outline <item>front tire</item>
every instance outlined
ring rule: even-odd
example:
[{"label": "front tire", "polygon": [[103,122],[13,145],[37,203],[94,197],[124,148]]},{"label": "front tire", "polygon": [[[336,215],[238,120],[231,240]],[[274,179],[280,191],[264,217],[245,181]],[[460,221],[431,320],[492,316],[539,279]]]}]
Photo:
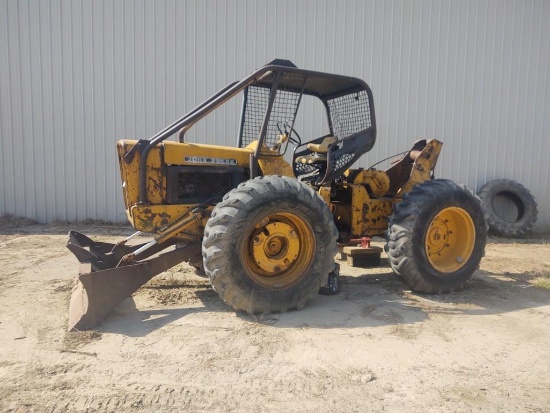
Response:
[{"label": "front tire", "polygon": [[245,311],[252,314],[259,313],[280,312],[295,308],[300,309],[316,294],[334,266],[334,257],[337,251],[337,231],[328,207],[312,189],[297,180],[285,177],[267,176],[245,182],[225,195],[224,199],[214,208],[205,228],[202,248],[204,261],[204,268],[214,289],[224,301],[235,309]]},{"label": "front tire", "polygon": [[487,229],[483,213],[478,198],[464,186],[450,180],[438,179],[425,182],[416,186],[408,193],[404,195],[402,201],[396,205],[389,223],[387,251],[392,269],[414,291],[426,293],[445,293],[461,288],[479,266],[480,261],[484,254]]}]

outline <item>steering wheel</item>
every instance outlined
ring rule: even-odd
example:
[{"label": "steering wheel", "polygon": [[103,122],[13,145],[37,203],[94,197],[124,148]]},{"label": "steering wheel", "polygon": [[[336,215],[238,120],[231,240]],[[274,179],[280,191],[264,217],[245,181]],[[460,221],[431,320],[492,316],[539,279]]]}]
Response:
[{"label": "steering wheel", "polygon": [[[296,146],[300,146],[302,144],[300,135],[298,133],[295,129],[286,122],[278,122],[277,124],[277,128],[280,133],[288,136],[288,141],[294,145]],[[280,126],[283,125],[283,127]]]}]

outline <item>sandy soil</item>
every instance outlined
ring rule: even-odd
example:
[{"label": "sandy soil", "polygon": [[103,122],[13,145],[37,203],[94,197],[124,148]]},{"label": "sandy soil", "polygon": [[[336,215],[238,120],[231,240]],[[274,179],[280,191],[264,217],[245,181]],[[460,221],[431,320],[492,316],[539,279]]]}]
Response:
[{"label": "sandy soil", "polygon": [[[541,239],[507,241],[491,239],[480,269],[464,291],[450,295],[428,296],[411,293],[387,268],[361,269],[342,264],[342,292],[336,297],[319,296],[304,310],[256,318],[230,310],[213,292],[204,278],[197,277],[185,263],[156,278],[123,303],[94,332],[66,333],[68,299],[78,262],[64,247],[68,226],[62,224],[45,226],[10,220],[0,225],[0,411],[14,412],[117,411],[364,412],[368,411],[417,412],[550,412],[550,291],[532,286],[533,279],[550,272],[550,245]],[[85,225],[79,230],[111,241],[131,232],[127,227]]]}]

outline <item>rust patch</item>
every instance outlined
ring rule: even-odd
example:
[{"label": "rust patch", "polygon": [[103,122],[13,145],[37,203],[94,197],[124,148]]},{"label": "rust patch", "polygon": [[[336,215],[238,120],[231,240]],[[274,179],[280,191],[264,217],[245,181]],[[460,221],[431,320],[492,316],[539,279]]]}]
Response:
[{"label": "rust patch", "polygon": [[367,216],[368,215],[370,210],[370,206],[369,203],[364,203],[366,204],[363,204],[362,212],[363,216]]},{"label": "rust patch", "polygon": [[157,232],[162,228],[168,226],[171,220],[171,215],[165,212],[158,213],[154,213],[150,208],[143,209],[143,213],[139,214],[135,217],[140,224],[140,228],[145,232]]},{"label": "rust patch", "polygon": [[152,177],[150,176],[148,180],[149,180],[149,191],[158,193],[162,192],[163,186],[162,188],[162,183],[158,180],[156,180]]}]

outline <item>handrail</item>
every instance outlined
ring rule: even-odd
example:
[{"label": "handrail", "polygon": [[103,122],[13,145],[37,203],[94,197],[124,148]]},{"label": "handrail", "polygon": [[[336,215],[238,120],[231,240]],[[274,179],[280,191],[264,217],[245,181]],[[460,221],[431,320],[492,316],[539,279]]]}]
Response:
[{"label": "handrail", "polygon": [[[216,98],[220,96],[233,86],[239,82],[232,82],[221,90],[217,92],[217,93],[213,95],[201,104],[185,115],[184,114],[185,117],[189,116],[197,111],[201,109],[209,103],[216,99]],[[183,136],[185,132],[185,130],[184,129],[180,129],[179,138],[179,142],[183,142]]]},{"label": "handrail", "polygon": [[[269,72],[280,72],[299,73],[307,75],[321,75],[327,78],[340,78],[353,79],[366,90],[371,100],[372,96],[369,86],[361,79],[345,76],[313,71],[278,65],[268,64],[252,73],[241,81],[231,83],[219,92],[209,98],[192,110],[153,136],[149,140],[139,141],[145,143],[141,151],[139,178],[139,204],[147,203],[147,194],[146,190],[147,174],[147,159],[151,150],[160,143],[178,131],[183,133],[199,120],[236,95],[242,90],[256,81]],[[374,113],[371,114],[374,127]],[[373,104],[370,109],[373,110]]]},{"label": "handrail", "polygon": [[266,68],[261,69],[239,82],[235,82],[230,84],[223,89],[222,93],[218,93],[208,99],[200,105],[149,139],[141,154],[140,164],[139,193],[139,203],[147,203],[146,188],[146,172],[147,158],[151,150],[157,145],[178,131],[182,129],[186,130],[203,117],[234,96],[247,86],[255,81],[258,76],[267,72]]}]

